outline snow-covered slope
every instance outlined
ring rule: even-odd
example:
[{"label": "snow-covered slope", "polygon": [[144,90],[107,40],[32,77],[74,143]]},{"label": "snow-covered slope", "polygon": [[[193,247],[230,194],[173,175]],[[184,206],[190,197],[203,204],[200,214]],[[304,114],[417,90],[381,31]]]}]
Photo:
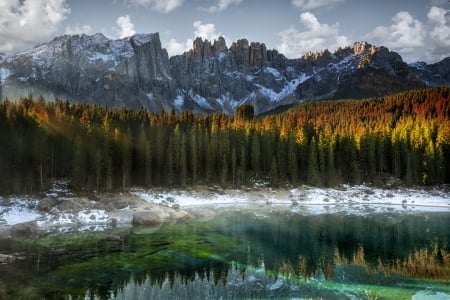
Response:
[{"label": "snow-covered slope", "polygon": [[[327,50],[316,53],[309,53],[298,59],[288,59],[275,50],[267,50],[263,43],[250,43],[244,39],[238,40],[228,47],[222,37],[212,42],[198,38],[194,41],[192,49],[182,55],[169,58],[166,50],[162,48],[158,33],[152,34],[141,34],[128,38],[113,40],[101,34],[89,35],[63,35],[29,50],[0,59],[0,98],[13,98],[29,95],[66,98],[72,101],[105,104],[113,107],[126,106],[133,108],[144,107],[152,111],[171,110],[181,111],[190,110],[197,113],[216,111],[232,114],[238,105],[252,104],[258,114],[281,105],[316,99],[376,96],[429,85],[450,85],[450,63],[448,59],[434,65],[418,64],[406,65],[400,56],[384,47],[375,47],[364,42],[331,52]],[[370,86],[379,86],[375,91]],[[381,80],[383,84],[375,84]]]}]

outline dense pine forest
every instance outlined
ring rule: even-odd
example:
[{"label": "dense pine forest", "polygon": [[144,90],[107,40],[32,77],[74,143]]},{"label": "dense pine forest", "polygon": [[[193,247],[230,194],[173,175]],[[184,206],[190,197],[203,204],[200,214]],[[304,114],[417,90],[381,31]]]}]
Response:
[{"label": "dense pine forest", "polygon": [[389,178],[399,179],[406,185],[434,185],[450,182],[450,88],[431,88],[411,91],[378,99],[310,102],[300,104],[282,113],[255,117],[251,106],[240,106],[234,116],[219,114],[196,116],[189,112],[178,114],[174,112],[150,113],[145,110],[115,109],[57,100],[47,101],[41,97],[35,99],[31,96],[13,101],[6,100],[0,103],[0,194],[28,193],[46,189],[54,178],[69,178],[74,187],[88,190],[109,191],[135,186],[159,186],[180,187],[199,184],[218,184],[229,187],[244,186],[256,180],[263,180],[274,187],[288,183],[321,186],[335,186],[342,183],[382,185]]}]

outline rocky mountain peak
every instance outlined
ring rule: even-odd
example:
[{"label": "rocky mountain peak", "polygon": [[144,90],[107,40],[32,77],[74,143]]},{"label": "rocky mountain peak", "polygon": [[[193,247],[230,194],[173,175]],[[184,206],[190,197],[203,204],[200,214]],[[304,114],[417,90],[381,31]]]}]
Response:
[{"label": "rocky mountain peak", "polygon": [[311,63],[311,64],[315,66],[322,67],[327,65],[331,62],[333,58],[331,52],[330,54],[329,50],[325,49],[325,50],[317,52],[307,52],[303,57],[304,60]]},{"label": "rocky mountain peak", "polygon": [[407,65],[398,54],[384,47],[376,47],[364,42],[357,42],[347,47],[338,49],[333,53],[327,50],[314,53],[310,52],[297,59],[288,59],[276,50],[268,50],[263,42],[250,42],[246,39],[236,40],[228,49],[224,37],[211,41],[196,38],[190,51],[170,58],[162,47],[159,33],[149,34],[138,34],[127,38],[112,40],[102,34],[88,35],[63,35],[29,50],[4,58],[0,54],[0,98],[15,98],[29,94],[42,95],[50,99],[57,97],[77,101],[107,105],[114,107],[126,106],[136,108],[144,107],[152,111],[171,110],[181,111],[190,110],[196,113],[220,112],[231,113],[241,104],[252,104],[257,114],[279,106],[306,100],[340,98],[356,98],[378,96],[427,85],[450,85],[450,59],[432,65],[422,64]]},{"label": "rocky mountain peak", "polygon": [[248,39],[240,39],[232,44],[229,50],[232,53],[235,60],[238,65],[242,65],[252,67],[261,67],[267,65],[267,49],[265,44],[256,42],[249,43]]},{"label": "rocky mountain peak", "polygon": [[192,49],[187,52],[187,56],[191,59],[194,59],[199,62],[217,55],[222,52],[222,53],[226,53],[228,51],[224,37],[220,37],[212,43],[208,39],[203,40],[202,38],[198,37],[194,40]]},{"label": "rocky mountain peak", "polygon": [[361,41],[363,42],[355,42],[352,47],[354,55],[358,55],[365,54],[369,53],[372,48],[373,48],[371,44],[367,43],[366,41]]}]

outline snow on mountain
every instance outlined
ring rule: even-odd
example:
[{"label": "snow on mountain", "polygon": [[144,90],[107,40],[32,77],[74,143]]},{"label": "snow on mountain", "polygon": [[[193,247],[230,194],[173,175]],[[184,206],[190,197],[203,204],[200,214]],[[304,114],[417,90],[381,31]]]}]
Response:
[{"label": "snow on mountain", "polygon": [[6,80],[11,74],[11,71],[8,69],[4,68],[0,68],[0,84],[3,84]]},{"label": "snow on mountain", "polygon": [[[198,38],[194,41],[192,49],[181,55],[169,58],[166,50],[162,48],[158,33],[135,35],[127,38],[112,40],[102,34],[88,35],[64,35],[26,51],[0,59],[0,82],[3,86],[1,97],[14,98],[31,93],[68,99],[75,102],[84,102],[136,108],[144,107],[152,111],[189,109],[197,113],[216,111],[232,114],[236,107],[243,104],[253,104],[256,113],[268,111],[279,105],[295,103],[305,100],[375,96],[397,92],[414,87],[418,88],[428,85],[450,85],[450,58],[432,66],[422,63],[406,65],[398,54],[383,47],[376,47],[364,42],[341,48],[332,53],[327,50],[316,53],[309,53],[298,59],[288,59],[275,50],[267,50],[264,44],[249,42],[242,38],[227,48],[223,37],[212,42]],[[383,85],[375,91],[370,89],[378,78],[383,78]]]},{"label": "snow on mountain", "polygon": [[184,103],[184,96],[182,95],[178,95],[174,100],[174,105],[179,108],[182,108]]},{"label": "snow on mountain", "polygon": [[207,100],[207,99],[197,94],[191,89],[188,94],[189,94],[190,98],[199,106],[204,109],[212,111],[214,110]]},{"label": "snow on mountain", "polygon": [[259,92],[263,95],[268,98],[273,102],[278,102],[282,100],[295,93],[295,91],[300,84],[304,82],[308,79],[312,77],[314,75],[311,75],[301,74],[300,77],[290,81],[285,85],[281,91],[277,92],[269,88],[259,85],[255,85],[259,88]]}]

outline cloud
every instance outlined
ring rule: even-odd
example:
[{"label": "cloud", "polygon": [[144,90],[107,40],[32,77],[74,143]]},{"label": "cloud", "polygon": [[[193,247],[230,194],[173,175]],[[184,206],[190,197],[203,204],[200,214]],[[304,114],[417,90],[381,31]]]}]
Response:
[{"label": "cloud", "polygon": [[368,36],[368,38],[373,40],[378,44],[385,46],[402,54],[406,60],[412,59],[413,52],[425,46],[425,40],[427,35],[427,31],[423,23],[418,20],[413,18],[408,12],[402,11],[396,14],[392,19],[393,23],[389,26],[377,26]]},{"label": "cloud", "polygon": [[131,36],[135,34],[136,33],[134,25],[131,21],[130,16],[128,15],[127,15],[119,17],[116,21],[116,23],[119,27],[118,32],[120,38],[123,38]]},{"label": "cloud", "polygon": [[335,5],[339,3],[342,3],[346,0],[291,0],[291,4],[296,7],[305,10],[310,10],[322,7],[329,7]]},{"label": "cloud", "polygon": [[186,42],[179,42],[173,38],[169,40],[170,41],[165,43],[165,47],[168,52],[169,56],[179,55],[191,49],[193,44],[194,38],[200,37],[204,40],[214,41],[223,35],[216,30],[215,24],[210,23],[204,24],[199,19],[193,23],[194,31],[193,38],[186,39]]},{"label": "cloud", "polygon": [[226,10],[230,5],[235,4],[237,5],[241,3],[243,0],[219,0],[217,4],[209,7],[208,10],[210,12],[220,12]]},{"label": "cloud", "polygon": [[193,24],[195,31],[194,33],[195,37],[200,37],[204,39],[212,41],[216,39],[220,36],[220,33],[217,33],[216,29],[214,24],[211,23],[207,24],[203,24],[202,21],[196,20]]},{"label": "cloud", "polygon": [[57,32],[61,23],[67,18],[70,13],[70,9],[64,0],[2,0],[0,3],[0,52],[11,52],[20,50],[32,46],[37,43],[50,38]]},{"label": "cloud", "polygon": [[183,4],[184,0],[128,0],[128,4],[140,6],[149,7],[154,10],[159,12],[168,13],[174,10],[179,7]]},{"label": "cloud", "polygon": [[192,39],[188,39],[185,43],[179,42],[176,39],[172,38],[166,43],[165,47],[170,57],[181,54],[187,51],[192,48],[193,41]]},{"label": "cloud", "polygon": [[93,30],[91,26],[89,25],[84,25],[80,27],[80,25],[77,25],[74,27],[67,26],[65,32],[65,34],[71,35],[78,34],[86,34],[88,35],[93,33]]},{"label": "cloud", "polygon": [[429,35],[431,42],[428,48],[427,54],[427,58],[434,61],[440,60],[446,57],[450,56],[450,15],[448,11],[442,8],[434,6],[428,11],[427,17],[432,27],[433,28],[429,31]]},{"label": "cloud", "polygon": [[305,12],[300,15],[300,23],[303,24],[306,30],[301,32],[292,26],[288,29],[282,31],[278,34],[281,38],[281,44],[278,45],[278,50],[286,56],[290,58],[297,58],[309,51],[319,51],[327,48],[332,49],[344,46],[348,46],[350,43],[346,36],[339,34],[339,22],[333,25],[323,24],[319,22],[315,15],[309,12]]}]

